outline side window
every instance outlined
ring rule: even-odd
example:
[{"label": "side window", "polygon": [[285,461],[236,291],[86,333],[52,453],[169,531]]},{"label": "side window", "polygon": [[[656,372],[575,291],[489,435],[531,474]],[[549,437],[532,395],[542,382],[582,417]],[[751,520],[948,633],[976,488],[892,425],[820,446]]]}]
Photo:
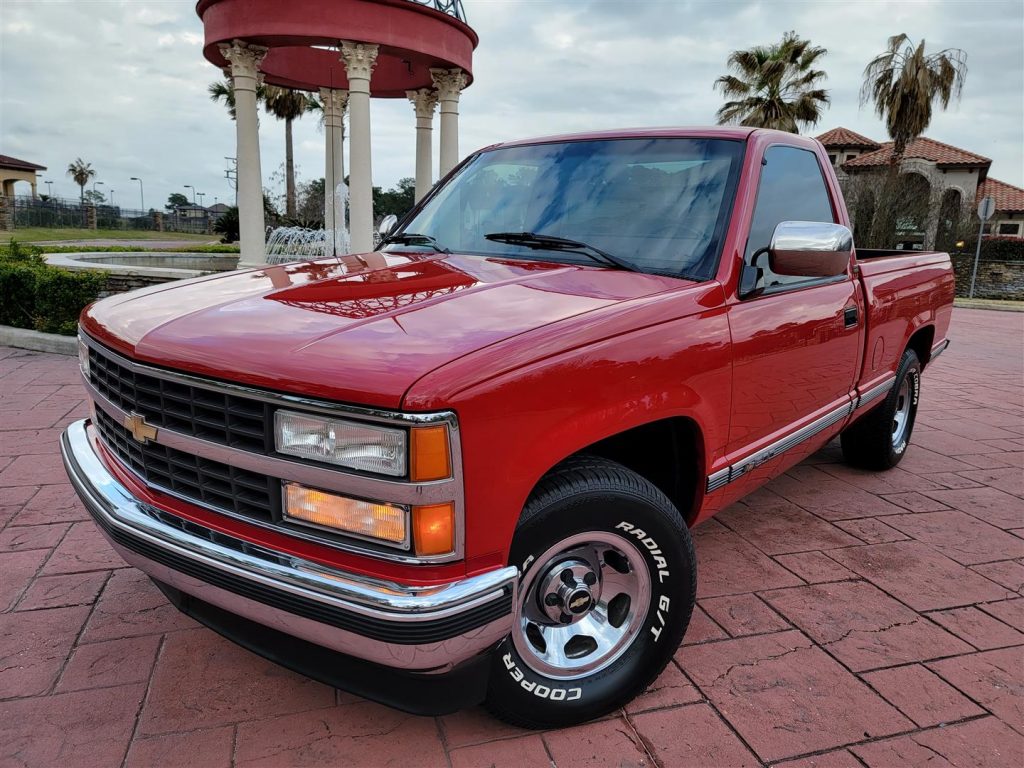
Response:
[{"label": "side window", "polygon": [[[766,150],[745,256],[748,263],[754,253],[769,246],[773,232],[779,223],[785,221],[804,221],[835,222],[829,196],[816,155],[812,151],[786,146],[773,146]],[[765,272],[764,288],[789,285],[806,281],[804,277],[776,275],[769,269],[767,256],[762,256],[757,263]]]}]

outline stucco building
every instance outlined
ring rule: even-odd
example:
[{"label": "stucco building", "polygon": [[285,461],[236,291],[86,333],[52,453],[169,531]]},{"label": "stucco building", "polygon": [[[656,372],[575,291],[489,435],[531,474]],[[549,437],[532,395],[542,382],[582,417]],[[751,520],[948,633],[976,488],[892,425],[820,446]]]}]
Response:
[{"label": "stucco building", "polygon": [[21,180],[31,185],[31,194],[33,198],[37,198],[37,176],[39,171],[45,171],[46,167],[5,155],[0,155],[0,193],[5,197],[13,197],[15,193],[15,184]]},{"label": "stucco building", "polygon": [[[986,227],[987,234],[1024,237],[1024,190],[988,176],[992,160],[981,155],[925,137],[921,137],[909,143],[900,165],[900,173],[913,176],[913,185],[930,199],[929,214],[917,233],[909,233],[908,242],[918,238],[926,249],[934,247],[943,221],[967,211],[974,211],[979,200],[990,195],[996,200],[996,211]],[[878,142],[848,129],[840,127],[827,131],[816,138],[823,143],[845,191],[855,186],[854,181],[863,175],[883,172],[891,165],[893,142]]]}]

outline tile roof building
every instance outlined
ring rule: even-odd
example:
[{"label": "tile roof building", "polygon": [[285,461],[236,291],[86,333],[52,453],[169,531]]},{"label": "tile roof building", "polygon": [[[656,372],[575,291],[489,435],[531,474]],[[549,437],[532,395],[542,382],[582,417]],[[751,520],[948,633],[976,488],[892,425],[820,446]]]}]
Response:
[{"label": "tile roof building", "polygon": [[14,197],[14,186],[16,182],[23,181],[31,184],[31,194],[34,199],[37,195],[37,171],[46,171],[46,167],[37,164],[0,154],[0,195],[7,197]]},{"label": "tile roof building", "polygon": [[[973,152],[925,137],[919,137],[908,144],[900,166],[901,174],[917,174],[929,184],[935,212],[941,209],[959,209],[973,210],[983,197],[992,196],[996,202],[996,210],[987,227],[988,234],[1024,237],[1024,190],[988,176],[992,159]],[[816,137],[825,147],[829,157],[844,187],[848,187],[851,179],[862,174],[877,173],[887,168],[892,161],[893,145],[892,141],[878,142],[845,128],[837,127]],[[924,246],[930,248],[935,246],[940,216],[936,213],[924,227],[921,234]]]}]

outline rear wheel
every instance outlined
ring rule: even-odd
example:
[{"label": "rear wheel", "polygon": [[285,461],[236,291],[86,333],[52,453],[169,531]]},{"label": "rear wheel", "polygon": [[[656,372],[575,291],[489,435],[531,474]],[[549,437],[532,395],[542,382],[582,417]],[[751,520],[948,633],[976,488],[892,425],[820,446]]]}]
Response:
[{"label": "rear wheel", "polygon": [[885,470],[896,466],[902,459],[909,444],[916,418],[920,389],[921,364],[915,352],[909,349],[903,353],[894,384],[884,402],[844,430],[841,435],[841,445],[844,457],[850,464],[871,470]]},{"label": "rear wheel", "polygon": [[619,464],[596,457],[576,457],[559,466],[541,481],[525,508],[514,538],[511,560],[522,572],[512,633],[496,650],[487,701],[488,708],[500,718],[524,727],[562,726],[582,722],[616,709],[647,688],[667,664],[682,639],[694,605],[696,578],[692,541],[678,511],[659,490],[643,478]]}]

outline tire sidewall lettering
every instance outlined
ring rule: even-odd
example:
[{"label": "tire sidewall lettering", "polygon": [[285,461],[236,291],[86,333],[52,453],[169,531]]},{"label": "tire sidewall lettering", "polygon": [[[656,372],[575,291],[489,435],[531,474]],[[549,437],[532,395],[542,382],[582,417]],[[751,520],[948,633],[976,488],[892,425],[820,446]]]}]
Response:
[{"label": "tire sidewall lettering", "polygon": [[[648,611],[647,626],[634,639],[634,645],[649,633],[655,643],[659,642],[662,634],[670,619],[671,597],[667,594],[660,594],[656,590],[659,584],[664,584],[666,579],[670,579],[674,569],[655,537],[639,526],[627,520],[622,520],[611,530],[631,543],[647,562],[652,582],[651,606]],[[513,648],[510,642],[509,650],[502,655],[503,663],[511,678],[525,691],[550,702],[570,702],[582,699],[583,687],[562,687],[554,684],[551,678],[543,677],[544,683],[529,678],[531,671],[522,668],[512,653]],[[523,577],[538,561],[533,553],[522,560],[521,572]]]},{"label": "tire sidewall lettering", "polygon": [[918,404],[920,395],[920,371],[916,368],[911,368],[908,372],[912,393],[912,404],[915,408]]},{"label": "tire sidewall lettering", "polygon": [[[906,377],[909,382],[911,391],[911,406],[915,411],[918,405],[920,394],[920,370],[915,367],[911,367],[907,372]],[[903,438],[899,444],[893,447],[893,451],[896,456],[901,456],[906,450],[909,445],[909,429],[907,435]],[[910,424],[912,430],[913,423]],[[914,418],[912,413],[911,418]]]},{"label": "tire sidewall lettering", "polygon": [[511,677],[523,690],[540,698],[556,702],[568,701],[576,701],[582,697],[582,688],[578,687],[567,688],[551,686],[528,679],[523,671],[512,657],[511,649],[502,655],[502,660]]}]

